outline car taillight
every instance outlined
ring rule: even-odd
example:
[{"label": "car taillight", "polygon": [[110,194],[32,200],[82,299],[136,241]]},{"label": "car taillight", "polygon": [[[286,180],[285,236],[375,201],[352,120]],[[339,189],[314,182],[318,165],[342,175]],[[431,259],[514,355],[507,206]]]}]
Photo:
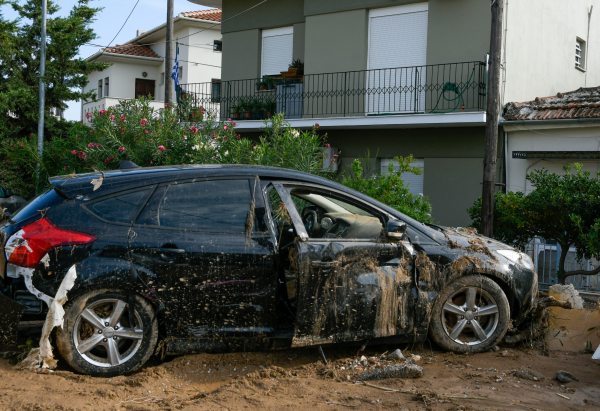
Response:
[{"label": "car taillight", "polygon": [[8,262],[18,266],[29,268],[37,268],[41,260],[52,248],[62,246],[86,245],[95,241],[97,237],[87,234],[63,229],[56,227],[47,217],[27,225],[8,239],[5,250],[9,256]]}]

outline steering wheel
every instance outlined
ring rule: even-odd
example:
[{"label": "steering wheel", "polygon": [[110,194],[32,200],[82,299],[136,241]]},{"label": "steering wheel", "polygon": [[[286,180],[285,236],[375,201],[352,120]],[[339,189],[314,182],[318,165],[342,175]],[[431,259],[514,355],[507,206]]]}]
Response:
[{"label": "steering wheel", "polygon": [[312,237],[314,233],[320,229],[320,225],[318,221],[318,217],[316,211],[312,210],[307,210],[303,215],[302,220],[304,224],[306,230],[310,237]]}]

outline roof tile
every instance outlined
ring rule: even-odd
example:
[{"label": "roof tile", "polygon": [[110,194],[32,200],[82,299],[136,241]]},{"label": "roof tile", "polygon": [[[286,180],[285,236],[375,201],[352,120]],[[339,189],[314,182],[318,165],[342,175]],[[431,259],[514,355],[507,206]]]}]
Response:
[{"label": "roof tile", "polygon": [[180,13],[184,16],[190,18],[194,18],[202,20],[206,20],[210,21],[221,22],[222,16],[222,9],[211,9],[209,10],[205,10],[188,12]]},{"label": "roof tile", "polygon": [[157,55],[153,50],[148,47],[144,45],[140,45],[137,43],[129,43],[131,44],[119,45],[112,47],[106,48],[105,52],[109,53],[144,57],[161,58],[161,56]]}]

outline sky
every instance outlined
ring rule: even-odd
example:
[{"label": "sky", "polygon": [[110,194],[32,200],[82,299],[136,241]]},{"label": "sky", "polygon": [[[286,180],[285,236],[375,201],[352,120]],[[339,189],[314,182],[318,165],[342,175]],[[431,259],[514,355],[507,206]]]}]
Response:
[{"label": "sky", "polygon": [[[97,0],[89,2],[91,7],[104,7],[97,16],[97,20],[91,24],[98,37],[94,42],[95,44],[104,45],[111,41],[124,23],[135,4],[136,0]],[[148,30],[166,22],[166,14],[167,0],[141,0],[119,35],[111,45],[122,44],[134,38],[138,29]],[[192,3],[187,0],[174,0],[174,17],[182,12],[201,10],[209,8]],[[69,106],[64,114],[66,120],[80,121],[81,103],[77,101],[66,102]],[[54,0],[60,5],[61,9],[56,15],[68,15],[73,6],[77,4],[77,0]],[[98,51],[99,47],[82,46],[80,50],[80,56],[86,58]],[[1,6],[4,17],[8,19],[18,17],[10,6]]]}]

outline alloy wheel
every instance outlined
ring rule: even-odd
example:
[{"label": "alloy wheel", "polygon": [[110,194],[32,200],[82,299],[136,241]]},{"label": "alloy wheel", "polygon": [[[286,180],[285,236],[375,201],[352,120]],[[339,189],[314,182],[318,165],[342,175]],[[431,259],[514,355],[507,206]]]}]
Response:
[{"label": "alloy wheel", "polygon": [[442,311],[442,323],[445,331],[450,338],[458,344],[471,345],[477,345],[482,343],[492,336],[498,325],[499,317],[499,310],[496,302],[490,294],[482,289],[474,287],[464,287],[453,295],[444,303]]},{"label": "alloy wheel", "polygon": [[95,302],[86,307],[78,316],[74,325],[73,340],[78,352],[85,361],[100,367],[111,367],[125,363],[135,355],[140,348],[143,337],[143,324],[138,313],[134,312],[134,318],[135,324],[129,324],[128,304],[120,299],[104,299]]}]

